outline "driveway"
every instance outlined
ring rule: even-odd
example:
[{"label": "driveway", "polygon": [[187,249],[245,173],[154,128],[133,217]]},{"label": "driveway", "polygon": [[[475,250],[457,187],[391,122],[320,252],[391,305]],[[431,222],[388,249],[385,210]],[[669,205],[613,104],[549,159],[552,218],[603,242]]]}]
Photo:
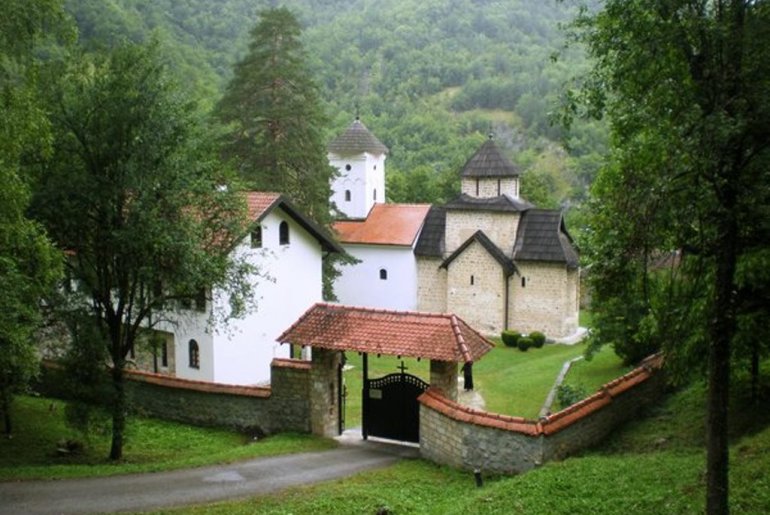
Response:
[{"label": "driveway", "polygon": [[404,458],[418,457],[419,452],[414,448],[348,438],[341,440],[341,446],[332,450],[256,459],[232,464],[167,472],[55,481],[0,482],[0,514],[97,513],[124,511],[138,511],[262,495],[290,487],[346,477],[363,471],[390,465]]}]

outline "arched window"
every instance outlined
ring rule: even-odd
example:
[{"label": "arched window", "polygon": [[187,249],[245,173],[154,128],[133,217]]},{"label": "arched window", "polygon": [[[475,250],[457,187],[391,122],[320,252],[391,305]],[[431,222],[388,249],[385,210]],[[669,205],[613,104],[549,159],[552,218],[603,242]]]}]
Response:
[{"label": "arched window", "polygon": [[189,362],[189,368],[200,369],[200,363],[199,346],[197,342],[193,339],[191,339],[188,344]]},{"label": "arched window", "polygon": [[351,202],[351,192],[350,190],[346,190],[345,193],[345,201],[349,202],[350,200]]},{"label": "arched window", "polygon": [[289,234],[289,226],[286,221],[282,221],[279,226],[279,244],[284,245],[288,245],[290,241]]},{"label": "arched window", "polygon": [[251,233],[251,248],[262,248],[262,230],[261,226],[256,226]]},{"label": "arched window", "polygon": [[380,280],[387,280],[388,278],[388,274],[387,270],[383,268],[379,270],[379,274]]}]

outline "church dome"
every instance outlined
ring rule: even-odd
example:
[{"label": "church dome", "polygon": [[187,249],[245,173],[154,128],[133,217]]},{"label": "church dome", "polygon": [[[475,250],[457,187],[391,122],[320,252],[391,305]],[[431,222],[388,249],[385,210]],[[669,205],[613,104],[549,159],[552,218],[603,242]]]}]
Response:
[{"label": "church dome", "polygon": [[490,137],[466,163],[462,170],[461,176],[465,178],[473,178],[492,177],[496,178],[513,177],[518,177],[520,174],[519,170],[506,158],[498,148],[490,135]]},{"label": "church dome", "polygon": [[357,117],[347,130],[331,142],[328,146],[328,151],[340,155],[354,155],[364,153],[369,153],[373,155],[388,154],[388,148],[374,136],[362,122]]}]

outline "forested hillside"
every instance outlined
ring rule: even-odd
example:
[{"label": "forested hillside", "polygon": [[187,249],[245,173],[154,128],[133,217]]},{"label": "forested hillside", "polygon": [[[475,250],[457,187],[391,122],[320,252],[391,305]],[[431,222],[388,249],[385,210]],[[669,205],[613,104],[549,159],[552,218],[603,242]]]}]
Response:
[{"label": "forested hillside", "polygon": [[[563,35],[559,25],[573,16],[573,4],[547,0],[536,2],[521,0],[297,0],[287,3],[304,24],[303,38],[331,120],[329,137],[349,124],[356,112],[391,150],[388,163],[389,196],[396,201],[441,201],[456,194],[458,170],[490,130],[524,171],[524,196],[543,206],[565,205],[580,199],[591,179],[604,138],[601,126],[578,124],[569,137],[569,153],[562,148],[563,131],[549,123],[549,112],[555,110],[562,86],[568,78],[586,64],[578,50],[563,51]],[[164,50],[186,82],[211,105],[218,100],[238,58],[244,54],[249,30],[256,23],[258,10],[277,4],[268,0],[67,0],[68,9],[76,20],[84,46],[104,46],[122,38],[141,41],[154,35],[162,41]],[[557,61],[551,58],[555,52],[562,53]]]}]

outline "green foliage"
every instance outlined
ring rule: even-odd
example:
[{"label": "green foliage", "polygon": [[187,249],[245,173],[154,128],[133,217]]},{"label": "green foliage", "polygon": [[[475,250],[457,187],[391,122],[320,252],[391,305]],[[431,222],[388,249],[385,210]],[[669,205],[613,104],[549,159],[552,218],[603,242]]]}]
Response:
[{"label": "green foliage", "polygon": [[770,126],[770,49],[762,42],[767,40],[770,14],[767,3],[730,1],[690,2],[663,6],[653,1],[629,2],[610,0],[596,13],[584,12],[575,25],[596,63],[579,96],[587,113],[608,115],[612,141],[610,161],[594,184],[594,277],[597,341],[607,343],[614,339],[616,350],[625,348],[627,361],[640,354],[637,344],[669,348],[667,364],[681,371],[701,371],[708,359],[709,394],[708,513],[727,513],[727,423],[731,360],[741,315],[768,317],[767,307],[739,298],[736,269],[743,255],[767,248],[770,230],[765,221],[770,195],[770,147],[767,143]]},{"label": "green foliage", "polygon": [[[484,3],[482,10],[474,0],[443,1],[387,0],[330,1],[298,0],[291,4],[303,29],[302,44],[308,49],[306,77],[317,77],[322,98],[334,119],[331,129],[321,136],[325,142],[347,126],[357,112],[391,151],[388,160],[389,199],[399,202],[442,202],[458,195],[459,169],[491,129],[514,160],[519,152],[528,150],[547,159],[553,155],[551,149],[566,136],[571,152],[557,157],[559,178],[544,197],[533,179],[522,191],[548,207],[578,200],[595,172],[606,139],[601,122],[577,122],[568,135],[550,123],[549,115],[569,74],[585,66],[585,58],[578,50],[561,48],[562,36],[558,26],[572,15],[574,7],[559,3],[535,6],[521,0],[504,3]],[[71,0],[66,4],[78,22],[82,41],[89,48],[114,45],[124,38],[137,43],[158,37],[171,64],[212,106],[232,76],[233,64],[247,54],[256,11],[275,6],[266,0],[177,1],[169,0]],[[560,197],[562,183],[580,186]],[[558,62],[549,58],[558,50],[562,55]]]},{"label": "green foliage", "polygon": [[520,351],[525,352],[533,346],[534,342],[529,336],[523,336],[518,339],[517,343],[517,347]]},{"label": "green foliage", "polygon": [[39,62],[36,54],[51,36],[66,36],[67,30],[61,5],[55,1],[29,1],[10,0],[3,5],[3,15],[0,20],[0,116],[3,120],[0,126],[0,249],[0,393],[0,411],[3,415],[5,433],[12,433],[10,410],[13,393],[24,388],[37,369],[38,357],[33,340],[33,333],[41,321],[40,300],[51,291],[61,272],[61,254],[53,248],[41,226],[26,216],[30,196],[28,163],[33,156],[45,156],[50,150],[50,132],[38,87]]},{"label": "green foliage", "polygon": [[[33,209],[59,247],[70,251],[66,269],[78,286],[57,306],[67,313],[87,308],[98,323],[98,329],[113,368],[113,395],[109,400],[113,415],[113,459],[119,459],[122,452],[122,430],[126,408],[121,376],[128,352],[134,347],[138,334],[158,320],[150,317],[178,298],[190,298],[200,287],[220,286],[231,296],[250,300],[250,285],[246,280],[253,267],[231,260],[228,249],[244,233],[243,200],[233,188],[221,188],[229,183],[228,170],[217,163],[195,106],[168,75],[154,44],[143,47],[124,45],[104,54],[78,54],[61,68],[59,80],[51,76],[52,120],[55,132],[53,157],[40,175]],[[224,319],[232,314],[224,311],[214,315]]]},{"label": "green foliage", "polygon": [[519,339],[522,337],[521,333],[513,330],[503,330],[501,336],[502,342],[508,347],[516,347]]},{"label": "green foliage", "polygon": [[560,409],[564,409],[582,400],[588,396],[586,389],[581,384],[561,384],[557,390],[557,401]]},{"label": "green foliage", "polygon": [[537,331],[529,333],[529,337],[532,341],[533,346],[536,348],[542,348],[546,341],[546,337],[544,333]]}]

